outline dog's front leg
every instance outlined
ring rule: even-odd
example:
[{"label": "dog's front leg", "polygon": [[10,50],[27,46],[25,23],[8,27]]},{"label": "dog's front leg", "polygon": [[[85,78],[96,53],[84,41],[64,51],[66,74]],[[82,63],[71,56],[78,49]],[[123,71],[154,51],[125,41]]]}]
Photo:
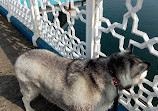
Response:
[{"label": "dog's front leg", "polygon": [[27,83],[19,81],[20,89],[20,90],[22,94],[23,95],[22,100],[24,104],[26,111],[36,111],[30,106],[30,102],[35,98],[38,96],[38,92],[36,88],[31,85],[31,83],[25,82]]}]

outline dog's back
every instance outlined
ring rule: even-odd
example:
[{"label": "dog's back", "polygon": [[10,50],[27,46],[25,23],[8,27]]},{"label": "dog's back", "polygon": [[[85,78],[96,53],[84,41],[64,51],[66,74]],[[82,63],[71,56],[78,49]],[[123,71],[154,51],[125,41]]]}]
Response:
[{"label": "dog's back", "polygon": [[[36,83],[41,82],[43,82],[44,83],[40,83],[44,85],[45,84],[44,81],[42,80],[47,80],[48,84],[50,82],[52,83],[54,80],[54,84],[58,85],[59,84],[61,85],[62,82],[64,82],[64,76],[67,66],[66,68],[66,64],[70,61],[67,59],[62,58],[51,52],[46,50],[32,50],[30,51],[25,53],[18,58],[15,65],[15,71],[18,79],[19,79],[24,82],[30,82],[32,81]],[[62,90],[62,86],[60,86],[59,85],[58,90]],[[37,85],[38,87],[38,84]]]},{"label": "dog's back", "polygon": [[[15,66],[15,70],[17,77],[19,81],[21,91],[23,95],[23,100],[25,107],[27,111],[31,111],[33,110],[30,106],[29,104],[31,100],[35,98],[39,93],[41,94],[49,100],[54,103],[61,107],[62,109],[72,111],[81,111],[79,110],[85,111],[89,111],[93,108],[92,106],[98,102],[100,98],[100,96],[96,90],[94,94],[90,89],[89,85],[81,73],[82,67],[83,63],[79,60],[73,60],[57,56],[57,55],[49,51],[45,50],[41,50],[37,49],[39,50],[31,50],[21,55],[17,60]],[[76,77],[76,76],[80,76],[81,77]]]}]

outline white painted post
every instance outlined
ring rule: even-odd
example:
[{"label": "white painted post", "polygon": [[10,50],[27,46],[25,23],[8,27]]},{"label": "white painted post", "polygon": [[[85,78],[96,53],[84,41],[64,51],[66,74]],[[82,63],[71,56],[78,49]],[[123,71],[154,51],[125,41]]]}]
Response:
[{"label": "white painted post", "polygon": [[99,29],[100,26],[101,28],[101,23],[102,23],[100,19],[101,18],[103,17],[103,0],[97,0],[96,3],[96,10],[95,8],[96,12],[95,29],[95,36],[94,51],[94,57],[97,58],[99,57],[99,55],[106,57],[106,55],[105,54],[101,52],[101,46],[100,42],[102,33]]},{"label": "white painted post", "polygon": [[10,0],[7,0],[7,12],[8,10],[7,18],[8,22],[12,22],[10,20],[10,18],[12,14],[11,15],[12,10],[11,12],[11,8],[10,4],[11,6]]},{"label": "white painted post", "polygon": [[95,20],[95,12],[96,4],[96,0],[86,0],[86,57],[89,58],[94,58],[94,40],[95,26],[94,28],[95,22],[94,24]]},{"label": "white painted post", "polygon": [[32,42],[34,46],[37,46],[37,43],[36,42],[39,37],[39,33],[37,25],[37,20],[36,15],[39,15],[38,2],[37,0],[33,0],[32,2],[32,0],[28,0],[29,4],[30,12],[31,10],[31,15],[33,26],[33,30],[34,34],[32,38]]}]

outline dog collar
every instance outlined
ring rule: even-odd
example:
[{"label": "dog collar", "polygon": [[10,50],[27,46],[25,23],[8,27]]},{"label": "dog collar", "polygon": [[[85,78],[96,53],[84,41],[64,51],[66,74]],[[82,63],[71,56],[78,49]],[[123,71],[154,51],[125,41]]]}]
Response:
[{"label": "dog collar", "polygon": [[113,79],[113,82],[115,86],[119,86],[119,85],[118,81],[116,77],[111,78]]},{"label": "dog collar", "polygon": [[117,81],[119,80],[115,77],[112,77],[114,85],[115,85],[117,89],[122,91],[123,90],[125,89],[120,85],[121,84]]}]

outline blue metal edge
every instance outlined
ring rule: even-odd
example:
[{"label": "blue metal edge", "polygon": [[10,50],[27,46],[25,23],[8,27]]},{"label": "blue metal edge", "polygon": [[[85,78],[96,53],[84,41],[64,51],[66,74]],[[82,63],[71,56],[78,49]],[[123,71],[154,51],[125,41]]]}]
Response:
[{"label": "blue metal edge", "polygon": [[46,49],[51,51],[59,55],[59,56],[63,56],[60,54],[54,49],[43,40],[40,38],[38,38],[37,43],[38,48],[41,49]]},{"label": "blue metal edge", "polygon": [[7,17],[8,11],[6,10],[0,5],[0,12],[6,19]]},{"label": "blue metal edge", "polygon": [[32,36],[35,34],[23,24],[13,16],[12,15],[10,19],[11,21],[11,23],[23,34],[26,38],[27,36],[27,38],[31,43],[32,41]]},{"label": "blue metal edge", "polygon": [[[59,4],[53,0],[49,0],[52,5],[54,5]],[[28,0],[26,0],[26,2],[29,9],[29,5]],[[60,0],[61,3],[66,2],[66,0]],[[25,0],[20,0],[20,1],[22,5],[24,4],[23,1]],[[41,5],[39,1],[38,2],[38,6],[41,7]],[[73,0],[76,1],[84,1],[82,0]],[[70,0],[69,1],[70,3]]]}]

